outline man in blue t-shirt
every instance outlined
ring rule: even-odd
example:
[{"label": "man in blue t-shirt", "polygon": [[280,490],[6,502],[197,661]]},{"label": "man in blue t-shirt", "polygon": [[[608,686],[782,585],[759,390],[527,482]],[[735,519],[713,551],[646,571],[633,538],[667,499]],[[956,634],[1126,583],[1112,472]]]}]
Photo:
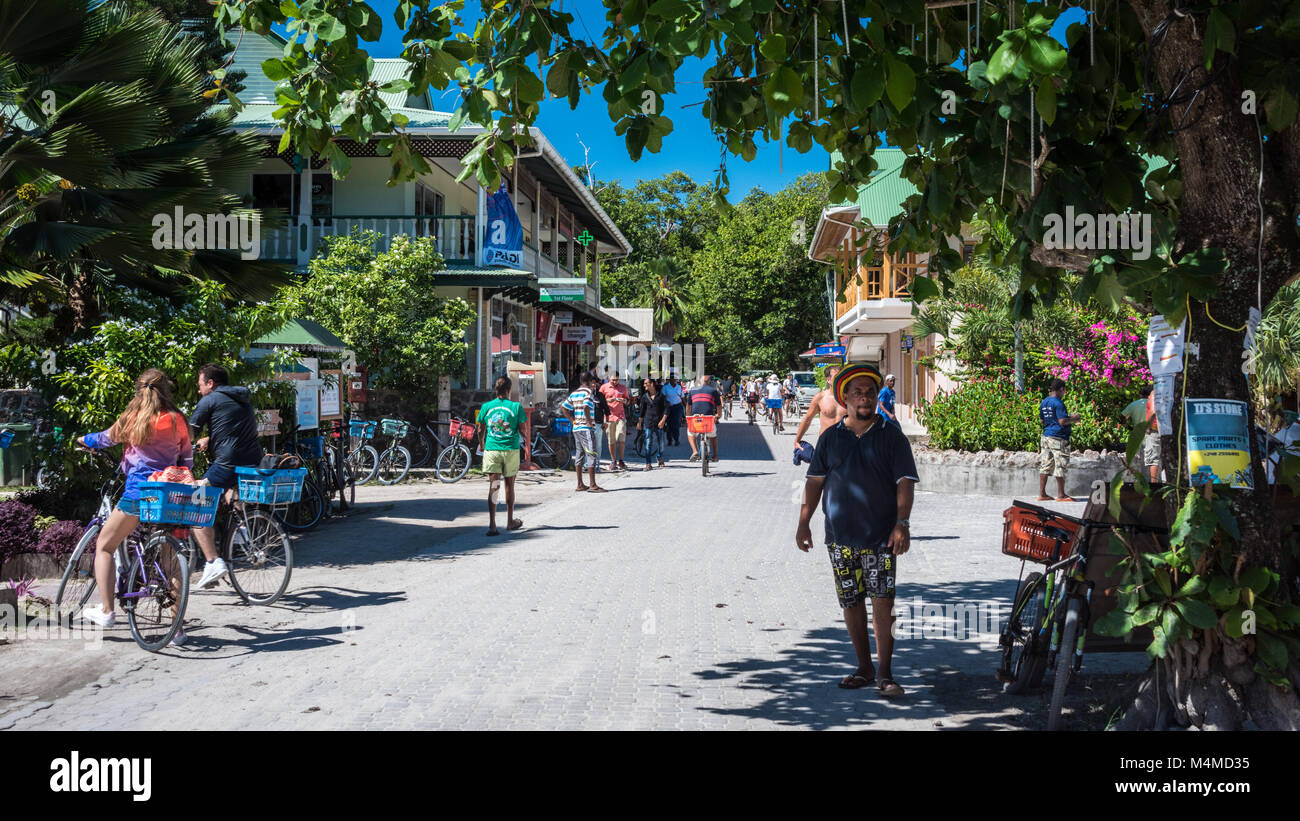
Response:
[{"label": "man in blue t-shirt", "polygon": [[1043,501],[1053,500],[1047,494],[1046,487],[1049,474],[1056,477],[1058,488],[1057,501],[1074,501],[1065,492],[1065,481],[1070,454],[1069,439],[1071,426],[1080,421],[1081,416],[1070,416],[1062,399],[1066,389],[1066,382],[1056,377],[1049,385],[1049,393],[1040,403],[1040,419],[1043,429],[1040,444],[1040,492],[1038,500]]},{"label": "man in blue t-shirt", "polygon": [[892,374],[885,376],[884,385],[879,392],[877,412],[881,414],[887,422],[891,423],[901,428],[895,413],[895,397],[894,388],[896,377]]},{"label": "man in blue t-shirt", "polygon": [[[840,371],[831,386],[836,402],[847,409],[847,416],[820,434],[808,472],[796,534],[796,546],[805,553],[812,547],[811,516],[824,498],[825,537],[841,608],[858,660],[858,669],[839,682],[840,688],[853,689],[875,685],[883,697],[901,697],[905,691],[891,677],[893,609],[898,557],[908,551],[910,540],[910,515],[918,476],[908,440],[897,426],[887,425],[876,411],[881,378],[879,371],[870,365],[852,364]],[[870,598],[876,640],[878,669],[872,667],[865,601]]]}]

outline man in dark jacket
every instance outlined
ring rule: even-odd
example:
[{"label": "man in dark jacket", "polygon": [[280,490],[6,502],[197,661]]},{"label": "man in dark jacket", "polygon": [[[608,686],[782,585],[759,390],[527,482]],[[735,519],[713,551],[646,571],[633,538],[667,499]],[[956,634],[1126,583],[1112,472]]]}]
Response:
[{"label": "man in dark jacket", "polygon": [[[264,454],[258,439],[256,414],[247,387],[228,385],[228,373],[220,365],[209,363],[199,368],[198,387],[201,398],[189,420],[196,435],[206,426],[210,435],[195,441],[196,447],[209,455],[210,464],[203,478],[212,486],[228,491],[237,487],[236,467],[256,467]],[[217,553],[213,528],[197,528],[192,529],[208,563],[198,584],[200,588],[211,588],[229,571],[224,561]],[[228,492],[226,501],[231,501],[234,495]]]}]

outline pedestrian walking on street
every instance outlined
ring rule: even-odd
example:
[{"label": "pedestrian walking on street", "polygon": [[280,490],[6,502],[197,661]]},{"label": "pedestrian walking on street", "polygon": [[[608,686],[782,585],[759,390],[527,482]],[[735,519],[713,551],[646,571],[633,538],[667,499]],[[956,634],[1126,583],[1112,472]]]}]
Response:
[{"label": "pedestrian walking on street", "polygon": [[1074,501],[1065,493],[1065,482],[1070,454],[1069,439],[1072,425],[1079,422],[1082,417],[1069,415],[1063,400],[1067,385],[1064,380],[1055,377],[1049,385],[1049,393],[1040,403],[1040,419],[1043,429],[1040,441],[1040,486],[1039,501],[1053,500],[1047,493],[1046,486],[1049,475],[1056,477],[1058,492],[1055,501]]},{"label": "pedestrian walking on street", "polygon": [[666,400],[656,380],[646,379],[638,404],[638,418],[637,427],[645,433],[645,470],[651,470],[651,458],[657,458],[659,467],[664,466],[662,451],[664,431],[667,421],[667,411]]},{"label": "pedestrian walking on street", "polygon": [[668,406],[667,424],[665,429],[667,444],[671,446],[678,446],[680,442],[680,428],[684,414],[684,391],[675,374],[669,376],[666,384],[661,387]]},{"label": "pedestrian walking on street", "polygon": [[512,383],[508,377],[501,376],[494,383],[496,398],[484,404],[479,411],[478,420],[485,427],[485,437],[482,470],[490,476],[488,500],[489,524],[488,536],[500,535],[496,525],[497,494],[500,480],[504,477],[508,530],[519,530],[524,523],[514,517],[515,483],[520,463],[520,431],[524,424],[525,415],[521,403],[508,399]]},{"label": "pedestrian walking on street", "polygon": [[[897,560],[910,546],[910,519],[915,483],[919,481],[910,444],[898,427],[886,424],[876,411],[881,375],[873,366],[853,364],[843,368],[832,383],[836,400],[848,409],[848,415],[820,436],[807,476],[796,536],[797,548],[806,552],[812,547],[811,518],[825,494],[825,536],[841,609],[858,661],[857,669],[838,683],[841,688],[854,689],[875,685],[882,697],[902,697],[904,690],[891,676]],[[871,598],[878,666],[873,669],[865,608],[866,598]]]},{"label": "pedestrian walking on street", "polygon": [[625,454],[628,413],[632,403],[629,389],[621,383],[621,377],[616,373],[612,373],[608,382],[600,386],[600,393],[606,401],[609,410],[606,422],[606,430],[611,466],[611,470],[618,469],[626,470]]},{"label": "pedestrian walking on street", "polygon": [[[605,492],[604,488],[598,487],[596,483],[596,470],[599,458],[593,435],[595,425],[593,396],[596,379],[593,374],[583,373],[580,379],[580,385],[560,406],[561,414],[571,421],[575,445],[574,454],[578,492],[586,491]],[[584,466],[589,474],[590,485],[584,484],[583,477]]]},{"label": "pedestrian walking on street", "polygon": [[[599,472],[601,455],[606,451],[605,432],[610,413],[610,407],[602,391],[603,380],[592,372],[590,386],[593,404],[593,416],[594,424],[592,428],[592,433],[597,455],[597,468]],[[611,459],[611,471],[615,470],[616,466]]]},{"label": "pedestrian walking on street", "polygon": [[885,377],[884,385],[880,391],[878,401],[878,412],[882,414],[886,421],[902,429],[895,413],[895,398],[894,387],[896,379],[895,374],[890,374]]}]

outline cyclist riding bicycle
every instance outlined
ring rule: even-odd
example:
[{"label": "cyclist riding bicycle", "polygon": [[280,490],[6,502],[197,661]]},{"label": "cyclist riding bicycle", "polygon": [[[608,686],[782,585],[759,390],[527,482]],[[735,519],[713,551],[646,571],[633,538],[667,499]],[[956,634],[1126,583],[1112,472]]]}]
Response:
[{"label": "cyclist riding bicycle", "polygon": [[104,523],[97,537],[94,572],[102,604],[83,608],[82,618],[100,626],[111,627],[115,622],[114,554],[120,544],[139,524],[140,483],[147,481],[154,472],[176,466],[193,467],[192,446],[184,417],[174,403],[170,379],[162,370],[151,368],[142,372],[135,382],[135,394],[123,412],[108,430],[76,438],[77,445],[91,449],[104,449],[120,444],[125,445],[120,467],[126,478],[125,488],[115,508]]},{"label": "cyclist riding bicycle", "polygon": [[774,373],[768,376],[766,388],[766,405],[775,424],[780,430],[781,422],[781,414],[783,403],[782,393],[783,389],[779,379]]},{"label": "cyclist riding bicycle", "polygon": [[[201,398],[188,422],[197,436],[206,424],[210,435],[197,440],[195,444],[199,450],[207,452],[211,461],[203,479],[210,485],[226,491],[224,495],[227,504],[233,503],[237,497],[237,467],[257,467],[262,459],[263,451],[258,438],[256,414],[251,402],[249,389],[241,386],[230,386],[226,369],[214,363],[208,363],[199,368],[198,387]],[[229,571],[226,562],[218,555],[213,527],[193,527],[192,532],[207,562],[198,584],[201,589],[212,588]]]},{"label": "cyclist riding bicycle", "polygon": [[783,397],[785,401],[785,408],[793,412],[798,412],[794,404],[797,398],[798,384],[793,371],[782,384],[783,392]]},{"label": "cyclist riding bicycle", "polygon": [[750,414],[755,417],[757,416],[758,404],[760,397],[759,382],[755,379],[751,379],[746,382],[745,389],[745,400]]},{"label": "cyclist riding bicycle", "polygon": [[[700,375],[699,380],[699,386],[691,389],[688,395],[688,401],[691,415],[711,415],[715,417],[714,430],[706,436],[712,439],[712,460],[717,462],[718,458],[717,430],[720,419],[722,399],[720,392],[710,384],[711,377],[707,375]],[[691,435],[688,440],[692,453],[689,461],[698,461],[701,457],[696,445],[695,436]]]}]

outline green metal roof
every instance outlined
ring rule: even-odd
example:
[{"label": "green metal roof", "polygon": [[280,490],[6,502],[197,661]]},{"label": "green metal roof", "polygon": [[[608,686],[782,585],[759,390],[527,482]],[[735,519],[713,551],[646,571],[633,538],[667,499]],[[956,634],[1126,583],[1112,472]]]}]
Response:
[{"label": "green metal roof", "polygon": [[[235,117],[231,127],[238,129],[269,129],[282,130],[282,125],[271,116],[279,106],[274,103],[248,103]],[[390,101],[390,111],[408,116],[409,122],[406,128],[447,128],[452,115],[450,113],[410,108],[399,105],[393,105]],[[398,94],[386,94],[384,98],[399,97],[405,102],[406,92]],[[213,106],[213,111],[225,108],[225,105]]]},{"label": "green metal roof", "polygon": [[348,346],[342,340],[319,324],[311,320],[303,319],[292,319],[282,328],[255,341],[255,344],[269,346],[279,345],[286,346],[301,346],[315,349],[346,350]]}]

